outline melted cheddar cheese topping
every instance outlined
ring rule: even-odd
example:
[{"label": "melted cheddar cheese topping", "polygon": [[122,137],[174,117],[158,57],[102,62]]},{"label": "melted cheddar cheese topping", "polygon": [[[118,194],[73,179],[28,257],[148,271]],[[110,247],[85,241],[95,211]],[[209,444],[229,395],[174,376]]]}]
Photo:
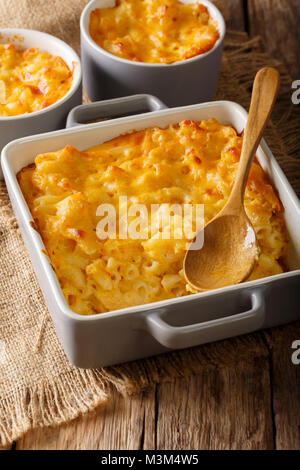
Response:
[{"label": "melted cheddar cheese topping", "polygon": [[182,3],[178,0],[118,0],[114,7],[98,9],[91,12],[89,29],[92,39],[101,47],[110,53],[125,59],[147,63],[163,63],[168,64],[187,59],[209,51],[215,44],[219,37],[218,24],[211,17],[206,7],[197,1],[186,4]]},{"label": "melted cheddar cheese topping", "polygon": [[[93,314],[185,295],[190,293],[183,276],[182,268],[187,239],[159,239],[155,235],[144,239],[99,239],[95,231],[99,218],[97,211],[99,204],[112,204],[119,214],[119,196],[127,197],[129,207],[134,203],[143,204],[148,208],[153,204],[204,204],[204,223],[212,219],[222,208],[229,197],[235,178],[239,162],[242,139],[231,126],[223,126],[214,119],[202,122],[186,120],[163,129],[156,127],[123,135],[85,151],[68,146],[61,150],[36,156],[35,163],[21,170],[18,175],[18,181],[42,238],[66,299],[71,309],[80,314]],[[271,184],[258,162],[253,162],[244,196],[246,211],[255,228],[260,249],[258,261],[250,279],[256,279],[284,272],[282,261],[285,257],[287,246],[287,238],[282,205]]]},{"label": "melted cheddar cheese topping", "polygon": [[61,57],[53,56],[45,52],[41,52],[36,48],[32,48],[24,50],[17,50],[13,44],[0,44],[0,116],[3,117],[13,116],[30,113],[41,110],[56,102],[64,96],[70,88],[72,83],[72,73]]}]

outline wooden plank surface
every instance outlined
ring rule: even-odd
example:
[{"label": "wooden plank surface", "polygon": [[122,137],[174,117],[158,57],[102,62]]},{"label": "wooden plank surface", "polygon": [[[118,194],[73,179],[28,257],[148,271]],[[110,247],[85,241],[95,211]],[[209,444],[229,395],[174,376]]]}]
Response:
[{"label": "wooden plank surface", "polygon": [[16,450],[23,449],[65,450],[109,449],[113,450],[118,449],[138,450],[139,449],[155,449],[155,390],[151,390],[142,394],[125,398],[115,391],[112,391],[112,398],[109,403],[96,411],[65,426],[54,428],[39,428],[26,434],[16,445]]},{"label": "wooden plank surface", "polygon": [[245,30],[245,24],[244,19],[245,15],[244,6],[244,0],[212,0],[213,3],[219,8],[225,19],[226,23],[226,27],[229,29],[243,31]]},{"label": "wooden plank surface", "polygon": [[18,442],[16,449],[44,449],[49,450],[58,449],[168,449],[172,450],[189,449],[272,449],[274,446],[268,358],[262,357],[248,361],[244,361],[230,367],[205,369],[199,375],[178,379],[171,383],[160,384],[153,390],[134,397],[124,398],[115,392],[109,405],[92,414],[63,427],[52,429],[39,429],[29,433]]},{"label": "wooden plank surface", "polygon": [[294,351],[291,347],[295,340],[300,340],[300,322],[288,326],[271,330],[265,332],[265,336],[270,349],[270,367],[271,389],[273,408],[273,416],[275,428],[275,441],[277,450],[287,450],[291,449],[296,450],[300,450],[300,365],[293,364],[292,359],[292,355]]},{"label": "wooden plank surface", "polygon": [[229,367],[207,369],[195,377],[180,380],[158,387],[157,449],[177,450],[188,449],[274,449],[273,435],[268,358],[262,357],[249,361],[244,361]]},{"label": "wooden plank surface", "polygon": [[299,23],[300,23],[300,0],[248,0],[249,29],[251,35],[260,35],[263,39],[263,45],[266,51],[273,57],[278,59],[284,63],[294,79],[300,79],[300,59],[299,55],[300,33]]},{"label": "wooden plank surface", "polygon": [[257,342],[263,336],[266,346],[258,348],[258,356],[253,358],[247,357],[230,365],[214,366],[207,368],[195,376],[177,379],[170,383],[160,384],[153,389],[136,396],[125,398],[113,391],[112,401],[106,406],[67,425],[53,429],[49,428],[38,429],[28,433],[17,443],[16,449],[44,449],[48,450],[75,449],[168,449],[172,450],[191,449],[300,449],[300,365],[294,365],[291,360],[293,340],[300,339],[300,323],[256,334]]},{"label": "wooden plank surface", "polygon": [[[68,425],[53,429],[38,429],[27,434],[16,445],[16,449],[222,449],[300,449],[300,366],[293,365],[291,359],[291,343],[300,337],[300,323],[256,335],[258,339],[263,338],[265,345],[254,359],[245,358],[231,365],[215,365],[194,376],[178,379],[171,383],[160,384],[154,389],[137,396],[124,398],[115,392],[109,405]],[[243,30],[247,28],[252,36],[262,35],[265,50],[285,63],[293,77],[300,78],[300,68],[298,46],[300,42],[300,0],[215,0],[225,17],[229,29]]]}]

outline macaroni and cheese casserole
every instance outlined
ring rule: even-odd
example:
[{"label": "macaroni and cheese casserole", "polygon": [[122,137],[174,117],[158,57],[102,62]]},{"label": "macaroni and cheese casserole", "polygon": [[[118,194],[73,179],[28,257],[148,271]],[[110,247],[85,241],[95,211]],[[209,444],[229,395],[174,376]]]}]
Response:
[{"label": "macaroni and cheese casserole", "polygon": [[[87,315],[185,295],[190,293],[182,272],[183,261],[189,238],[175,236],[164,239],[158,235],[167,227],[145,216],[145,209],[157,211],[166,205],[176,208],[189,204],[204,205],[203,223],[207,223],[222,209],[230,194],[238,167],[242,142],[242,138],[232,127],[219,124],[214,118],[202,122],[187,120],[163,128],[155,127],[123,135],[82,152],[69,145],[59,151],[38,155],[35,163],[21,170],[18,175],[19,183],[35,222],[36,228],[40,233],[68,304],[77,313]],[[258,261],[250,279],[256,279],[283,272],[287,243],[287,238],[282,205],[268,178],[255,159],[250,172],[245,195],[246,211],[255,228],[260,249]],[[121,226],[119,215],[126,201],[128,209],[128,225],[139,219],[138,238],[120,236]],[[98,230],[99,223],[104,220],[105,209],[112,207],[115,211],[117,223],[106,221],[115,237],[100,237]],[[182,219],[182,212],[174,210],[171,224],[178,228]],[[130,209],[135,204],[140,212],[130,213]],[[109,211],[112,220],[114,212]]]},{"label": "macaroni and cheese casserole", "polygon": [[41,52],[36,48],[32,48],[24,50],[17,50],[13,44],[0,44],[0,117],[12,116],[35,112],[47,107],[59,100],[67,93],[71,86],[73,77],[72,72],[61,57],[52,56],[46,52]]},{"label": "macaroni and cheese casserole", "polygon": [[182,3],[178,0],[117,0],[114,7],[98,9],[91,12],[89,29],[91,37],[97,44],[110,53],[125,59],[147,63],[171,63],[184,60],[204,53],[212,49],[219,37],[218,24],[210,15],[207,8],[198,1],[186,4]]}]

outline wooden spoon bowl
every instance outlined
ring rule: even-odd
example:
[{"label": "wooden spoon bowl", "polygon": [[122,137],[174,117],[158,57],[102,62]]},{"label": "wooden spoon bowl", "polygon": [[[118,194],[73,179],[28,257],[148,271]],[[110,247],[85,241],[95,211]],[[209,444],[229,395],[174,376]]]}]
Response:
[{"label": "wooden spoon bowl", "polygon": [[[229,285],[235,284],[244,280],[250,275],[255,265],[259,252],[256,240],[256,235],[252,225],[245,213],[243,214],[228,214],[213,220],[204,230],[204,238],[205,242],[201,251],[201,262],[198,261],[198,257],[191,255],[191,250],[185,260],[185,271],[189,273],[188,282],[194,290],[208,290],[212,288],[219,288]],[[198,283],[201,279],[201,285]]]}]

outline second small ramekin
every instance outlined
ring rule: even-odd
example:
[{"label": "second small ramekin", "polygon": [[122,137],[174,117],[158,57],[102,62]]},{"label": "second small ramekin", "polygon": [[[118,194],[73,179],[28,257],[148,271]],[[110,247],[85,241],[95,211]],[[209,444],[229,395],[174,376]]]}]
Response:
[{"label": "second small ramekin", "polygon": [[[70,90],[59,100],[55,103],[41,110],[31,113],[6,117],[0,117],[0,152],[7,143],[18,138],[27,136],[56,130],[65,127],[66,118],[70,110],[82,102],[82,77],[80,61],[78,56],[72,48],[58,38],[42,32],[32,30],[8,28],[10,29],[0,29],[0,43],[13,43],[17,48],[28,49],[26,48],[36,47],[53,55],[60,56],[66,63],[73,72],[73,81]],[[2,173],[0,168],[0,179],[2,179]]]},{"label": "second small ramekin", "polygon": [[[216,92],[221,62],[225,32],[225,24],[222,14],[212,3],[206,0],[200,0],[208,9],[210,14],[218,23],[220,36],[214,47],[208,52],[183,61],[170,64],[155,64],[130,61],[111,54],[96,44],[89,34],[90,13],[97,8],[104,8],[116,5],[114,0],[92,0],[83,10],[80,23],[82,60],[84,73],[83,78],[84,87],[90,99],[95,101],[134,94],[141,94],[145,93],[155,95],[169,106],[177,106],[204,102],[212,100]],[[190,3],[197,0],[182,0],[183,3]]]}]

